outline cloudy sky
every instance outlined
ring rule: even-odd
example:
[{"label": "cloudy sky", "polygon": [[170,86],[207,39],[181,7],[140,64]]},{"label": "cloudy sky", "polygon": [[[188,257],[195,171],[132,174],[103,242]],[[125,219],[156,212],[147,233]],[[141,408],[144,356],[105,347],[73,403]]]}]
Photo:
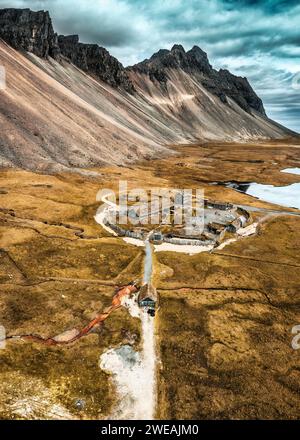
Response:
[{"label": "cloudy sky", "polygon": [[268,115],[274,119],[295,130],[300,131],[300,0],[92,0],[12,0],[6,1],[0,0],[0,7],[29,7],[34,10],[46,9],[50,11],[56,32],[67,34],[79,34],[82,42],[95,42],[105,47],[125,65],[130,65],[149,57],[160,48],[169,48],[175,43],[179,43],[189,50],[195,43],[208,53],[211,64],[216,68],[227,68],[233,73],[247,77],[258,94],[263,99]]}]

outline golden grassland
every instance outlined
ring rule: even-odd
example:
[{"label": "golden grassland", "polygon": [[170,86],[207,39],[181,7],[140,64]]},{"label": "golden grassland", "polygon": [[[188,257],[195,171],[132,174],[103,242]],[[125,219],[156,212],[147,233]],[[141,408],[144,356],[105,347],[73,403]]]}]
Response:
[{"label": "golden grassland", "polygon": [[299,353],[291,348],[291,328],[300,322],[299,257],[296,250],[300,243],[300,220],[283,217],[263,225],[257,236],[241,240],[211,254],[202,254],[194,256],[166,253],[157,254],[158,263],[170,268],[169,275],[165,275],[158,284],[161,306],[159,316],[159,335],[162,365],[159,375],[159,416],[175,418],[243,418],[299,418]]},{"label": "golden grassland", "polygon": [[[96,200],[96,195],[103,183],[92,179],[84,179],[73,174],[62,176],[47,176],[21,171],[9,170],[1,173],[0,236],[1,325],[5,327],[8,336],[27,334],[36,334],[46,338],[74,328],[80,329],[110,304],[116,287],[141,276],[143,254],[141,249],[128,245],[120,239],[111,237],[95,223],[94,216],[99,204]],[[118,309],[95,334],[91,334],[73,344],[66,346],[48,347],[39,343],[11,340],[7,342],[7,348],[0,351],[1,385],[0,418],[55,418],[60,416],[60,410],[52,410],[60,404],[72,417],[85,418],[101,418],[107,416],[116,399],[115,392],[107,374],[99,368],[100,354],[111,346],[131,342],[138,346],[140,337],[139,321],[130,317],[124,309]],[[77,408],[77,400],[84,400],[84,407]],[[31,410],[26,417],[23,409],[30,405]]]},{"label": "golden grassland", "polygon": [[[300,218],[276,214],[260,224],[257,235],[239,240],[218,251],[190,256],[180,253],[155,253],[153,278],[160,294],[160,308],[157,318],[158,350],[161,362],[158,374],[158,395],[157,418],[297,418],[300,410],[299,386],[300,354],[291,348],[291,327],[300,323],[299,296],[300,277],[299,272]],[[274,142],[254,144],[206,144],[176,147],[177,156],[127,166],[93,169],[99,174],[91,177],[74,173],[44,175],[18,170],[3,170],[0,175],[0,324],[5,326],[8,335],[30,333],[48,337],[76,327],[81,328],[100,311],[109,305],[116,286],[142,276],[143,249],[126,243],[120,238],[112,237],[95,222],[94,216],[100,203],[95,201],[98,190],[104,188],[117,189],[119,180],[127,180],[130,188],[138,187],[148,189],[155,187],[193,188],[203,187],[207,198],[243,204],[274,208],[275,206],[220,186],[210,186],[211,182],[232,180],[284,185],[300,181],[300,177],[281,173],[282,168],[299,165],[299,143],[292,140],[285,142]],[[68,346],[48,347],[34,342],[10,340],[5,350],[0,350],[0,418],[50,417],[54,405],[61,405],[75,418],[101,418],[107,416],[116,400],[115,390],[109,376],[99,368],[99,356],[108,348],[130,342],[138,348],[140,339],[140,321],[130,317],[126,310],[118,309],[99,330]],[[30,395],[37,402],[29,416],[19,411]],[[85,403],[82,409],[75,404],[81,398]]]}]

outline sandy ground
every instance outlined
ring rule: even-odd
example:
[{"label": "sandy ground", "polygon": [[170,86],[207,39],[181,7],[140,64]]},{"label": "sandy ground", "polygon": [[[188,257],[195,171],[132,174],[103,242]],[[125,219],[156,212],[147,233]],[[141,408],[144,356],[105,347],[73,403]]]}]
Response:
[{"label": "sandy ground", "polygon": [[202,246],[182,245],[178,245],[170,243],[161,243],[163,244],[153,246],[155,247],[155,252],[174,252],[185,253],[190,255],[199,253],[203,252],[207,252],[213,249],[213,245],[207,246]]}]

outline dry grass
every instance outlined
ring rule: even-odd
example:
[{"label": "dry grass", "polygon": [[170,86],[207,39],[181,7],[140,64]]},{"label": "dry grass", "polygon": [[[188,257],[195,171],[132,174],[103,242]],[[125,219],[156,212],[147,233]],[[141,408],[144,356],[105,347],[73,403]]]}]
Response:
[{"label": "dry grass", "polygon": [[[158,379],[159,397],[157,415],[162,418],[297,418],[299,413],[299,355],[291,347],[291,328],[300,322],[299,305],[299,269],[300,221],[297,217],[277,216],[263,223],[257,236],[243,239],[211,254],[204,253],[191,256],[168,252],[155,254],[153,279],[159,291],[161,308],[158,314],[159,347],[162,364]],[[237,144],[204,144],[194,147],[179,147],[177,157],[138,164],[134,168],[116,167],[97,169],[101,175],[94,179],[70,173],[51,176],[12,170],[0,174],[0,242],[1,322],[9,334],[36,333],[45,336],[52,336],[68,329],[82,326],[110,302],[116,284],[120,285],[141,276],[143,250],[110,236],[96,224],[93,217],[98,206],[96,195],[100,187],[117,189],[119,179],[128,180],[130,188],[175,187],[183,188],[204,186],[208,198],[266,207],[271,205],[220,186],[210,186],[209,182],[219,180],[256,181],[262,183],[285,184],[300,181],[300,177],[281,173],[279,169],[298,165],[298,144],[290,142],[257,145]],[[20,341],[9,342],[7,350],[0,350],[1,374],[0,406],[2,418],[20,417],[13,408],[30,395],[38,400],[46,393],[52,404],[61,404],[75,417],[101,418],[108,414],[116,397],[107,376],[98,366],[99,357],[106,348],[128,342],[134,336],[138,347],[140,335],[139,322],[120,309],[107,320],[99,334],[92,334],[67,347],[47,347]],[[74,405],[77,399],[85,399],[86,405],[82,411]],[[39,415],[45,417],[48,413],[42,406]]]}]

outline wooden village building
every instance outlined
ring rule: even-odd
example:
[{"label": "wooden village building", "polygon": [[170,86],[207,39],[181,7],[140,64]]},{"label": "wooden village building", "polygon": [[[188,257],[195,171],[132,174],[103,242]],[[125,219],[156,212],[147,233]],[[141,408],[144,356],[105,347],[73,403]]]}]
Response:
[{"label": "wooden village building", "polygon": [[138,298],[138,303],[139,307],[145,309],[151,316],[155,316],[155,312],[157,308],[158,302],[158,297],[156,289],[150,284],[146,284],[141,287],[137,300]]}]

